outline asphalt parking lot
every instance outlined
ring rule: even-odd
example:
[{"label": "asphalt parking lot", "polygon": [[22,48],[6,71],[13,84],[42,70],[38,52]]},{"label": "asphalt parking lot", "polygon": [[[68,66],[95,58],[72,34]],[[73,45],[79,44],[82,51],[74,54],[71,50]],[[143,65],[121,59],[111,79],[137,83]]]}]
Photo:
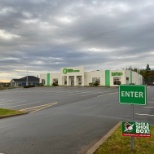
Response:
[{"label": "asphalt parking lot", "polygon": [[46,87],[41,87],[39,88],[21,88],[3,91],[0,92],[0,107],[3,108],[20,109],[47,104],[57,102],[57,106],[69,103],[72,103],[80,101],[85,99],[89,99],[95,97],[100,97],[103,95],[110,95],[118,93],[118,92],[117,88],[108,88],[96,87],[98,88],[92,87]]},{"label": "asphalt parking lot", "polygon": [[[29,114],[12,118],[2,119],[0,121],[0,153],[19,154],[40,154],[44,153],[49,154],[83,154],[94,144],[101,138],[113,127],[120,121],[130,121],[131,116],[130,105],[120,105],[118,99],[118,88],[94,87],[41,87],[39,88],[32,88],[26,89],[22,88],[0,91],[0,108],[8,108],[22,110],[27,109],[31,109]],[[148,102],[147,106],[135,106],[135,120],[149,122],[154,125],[154,87],[148,87]]]}]

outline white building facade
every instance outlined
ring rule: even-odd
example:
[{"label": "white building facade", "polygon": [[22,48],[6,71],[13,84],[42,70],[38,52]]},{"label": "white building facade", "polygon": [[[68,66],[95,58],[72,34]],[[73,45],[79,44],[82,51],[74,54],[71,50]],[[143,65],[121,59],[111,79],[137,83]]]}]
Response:
[{"label": "white building facade", "polygon": [[54,82],[61,86],[87,86],[92,85],[92,84],[97,82],[99,85],[100,86],[116,86],[122,84],[128,84],[133,83],[137,85],[139,85],[143,84],[143,77],[139,74],[130,70],[100,70],[88,72],[85,72],[85,70],[83,66],[78,66],[80,67],[72,67],[62,68],[60,69],[60,73],[54,73],[40,74],[40,83],[43,83],[43,85],[50,86],[52,86]]}]

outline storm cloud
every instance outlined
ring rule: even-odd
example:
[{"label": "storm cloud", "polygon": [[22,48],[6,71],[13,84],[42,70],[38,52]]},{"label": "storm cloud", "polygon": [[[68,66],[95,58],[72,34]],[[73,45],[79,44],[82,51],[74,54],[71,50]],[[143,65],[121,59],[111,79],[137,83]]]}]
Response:
[{"label": "storm cloud", "polygon": [[14,78],[25,76],[28,69],[29,75],[34,75],[36,76],[42,73],[53,72],[59,72],[61,67],[81,66],[82,64],[88,70],[121,69],[130,67],[144,68],[148,63],[152,69],[154,66],[154,40],[154,2],[151,0],[142,1],[138,0],[60,0],[27,0],[23,1],[19,0],[1,0],[0,5],[0,74],[0,81],[8,81]]}]

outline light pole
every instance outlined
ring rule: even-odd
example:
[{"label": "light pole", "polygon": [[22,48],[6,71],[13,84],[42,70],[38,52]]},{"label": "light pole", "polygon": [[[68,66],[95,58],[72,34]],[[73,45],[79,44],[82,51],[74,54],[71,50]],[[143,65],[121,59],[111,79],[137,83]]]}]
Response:
[{"label": "light pole", "polygon": [[26,86],[28,86],[28,69],[27,71],[27,75],[26,82]]}]

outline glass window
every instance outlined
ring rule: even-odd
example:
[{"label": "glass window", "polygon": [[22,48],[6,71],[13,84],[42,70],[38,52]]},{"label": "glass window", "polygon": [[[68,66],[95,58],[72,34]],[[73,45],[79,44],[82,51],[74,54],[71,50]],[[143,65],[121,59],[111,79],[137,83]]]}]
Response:
[{"label": "glass window", "polygon": [[67,76],[64,76],[64,85],[67,85]]},{"label": "glass window", "polygon": [[45,81],[46,80],[42,79],[42,84],[45,85]]},{"label": "glass window", "polygon": [[113,85],[120,85],[121,83],[121,78],[117,77],[116,77],[114,78],[113,79]]},{"label": "glass window", "polygon": [[98,77],[93,77],[92,79],[92,83],[96,83],[100,84],[100,78]]},{"label": "glass window", "polygon": [[58,84],[58,79],[56,77],[54,80],[53,78],[53,83]]},{"label": "glass window", "polygon": [[78,80],[79,85],[81,85],[82,81],[82,77],[80,76],[79,75]]}]

